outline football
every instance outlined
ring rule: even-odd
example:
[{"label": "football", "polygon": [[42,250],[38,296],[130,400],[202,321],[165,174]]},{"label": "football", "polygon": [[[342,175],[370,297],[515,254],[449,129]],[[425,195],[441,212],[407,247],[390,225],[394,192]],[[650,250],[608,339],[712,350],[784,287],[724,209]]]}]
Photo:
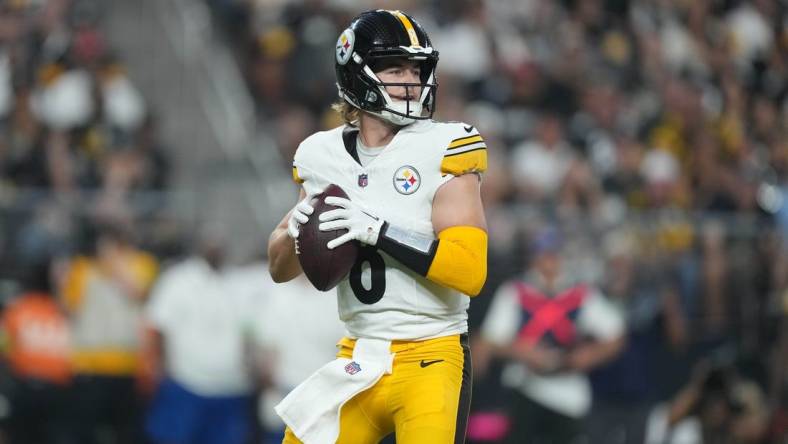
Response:
[{"label": "football", "polygon": [[314,287],[321,291],[327,291],[335,287],[349,273],[357,258],[359,247],[356,241],[348,242],[331,250],[326,246],[328,242],[346,233],[346,230],[319,231],[319,214],[337,208],[324,202],[326,197],[333,196],[348,198],[347,194],[339,186],[331,184],[324,191],[313,198],[310,203],[313,207],[314,211],[308,222],[299,226],[299,233],[296,243],[296,251],[298,259],[305,274]]}]

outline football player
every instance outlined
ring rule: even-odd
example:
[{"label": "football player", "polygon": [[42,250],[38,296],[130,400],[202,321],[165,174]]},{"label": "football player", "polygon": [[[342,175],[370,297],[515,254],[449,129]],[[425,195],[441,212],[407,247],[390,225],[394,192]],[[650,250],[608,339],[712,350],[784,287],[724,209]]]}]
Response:
[{"label": "football player", "polygon": [[[302,186],[299,201],[271,234],[268,247],[270,273],[276,282],[287,281],[302,273],[294,247],[299,225],[307,222],[313,212],[309,199],[333,182],[345,190],[350,199],[328,197],[325,202],[338,207],[319,216],[320,230],[347,230],[346,234],[328,242],[328,249],[355,240],[362,245],[357,262],[347,277],[338,285],[339,313],[349,335],[339,341],[338,358],[355,359],[344,370],[351,376],[364,370],[364,365],[356,365],[356,350],[363,341],[383,341],[393,357],[387,372],[368,387],[339,401],[337,443],[376,443],[394,431],[398,443],[438,443],[463,442],[470,399],[470,359],[467,335],[467,308],[471,297],[478,295],[486,279],[487,233],[480,193],[480,177],[487,165],[486,144],[474,126],[459,122],[444,123],[432,120],[437,92],[436,69],[438,54],[420,23],[401,11],[377,10],[362,13],[339,36],[334,60],[340,100],[336,107],[346,121],[343,126],[309,136],[299,146],[293,162],[293,179]],[[317,441],[307,432],[316,422],[297,424],[280,413],[288,426],[284,443]],[[317,374],[306,383],[314,384],[321,376]]]}]

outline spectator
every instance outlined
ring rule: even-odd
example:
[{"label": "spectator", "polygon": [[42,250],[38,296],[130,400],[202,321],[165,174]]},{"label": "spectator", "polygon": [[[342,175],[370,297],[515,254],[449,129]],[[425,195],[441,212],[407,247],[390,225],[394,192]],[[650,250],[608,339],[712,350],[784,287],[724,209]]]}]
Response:
[{"label": "spectator", "polygon": [[104,113],[104,118],[107,124],[114,130],[124,134],[131,134],[137,130],[143,122],[146,113],[144,100],[129,79],[122,64],[108,56],[103,62],[97,76],[103,102],[101,108]]},{"label": "spectator", "polygon": [[591,169],[587,162],[576,154],[565,138],[562,122],[558,115],[547,113],[539,120],[534,138],[526,141],[514,148],[512,155],[512,176],[517,178],[516,183],[521,199],[525,202],[535,202],[572,208],[593,208],[600,199],[600,186],[591,173]]},{"label": "spectator", "polygon": [[582,437],[584,430],[582,421],[591,407],[591,389],[586,373],[617,355],[624,344],[624,324],[621,315],[598,290],[582,282],[575,281],[567,270],[561,269],[560,242],[555,231],[546,231],[535,238],[533,264],[524,277],[514,279],[499,288],[481,330],[478,359],[482,360],[478,367],[484,369],[484,360],[496,355],[509,359],[511,363],[502,375],[504,385],[513,388],[514,398],[510,413],[513,426],[508,439],[510,443],[574,443]]},{"label": "spectator", "polygon": [[75,417],[79,443],[98,443],[100,428],[107,428],[117,443],[138,443],[141,439],[140,407],[136,379],[141,334],[142,308],[158,268],[156,259],[135,247],[128,232],[121,228],[104,226],[98,227],[90,254],[73,258],[64,277],[62,295],[71,319],[73,338],[73,365],[75,373],[75,392],[74,404],[71,410]]},{"label": "spectator", "polygon": [[689,382],[669,403],[657,406],[649,417],[648,430],[645,443],[683,444],[688,443],[719,443],[760,444],[767,434],[768,418],[764,394],[758,385],[751,381],[739,377],[730,366],[714,366],[708,361],[702,361],[695,369],[695,373]]},{"label": "spectator", "polygon": [[524,201],[548,202],[552,203],[557,202],[560,191],[575,159],[572,149],[563,138],[561,120],[555,115],[546,115],[539,121],[534,139],[526,141],[514,149],[512,157],[513,177],[518,178],[518,187]]},{"label": "spectator", "polygon": [[654,404],[667,392],[674,373],[684,371],[682,359],[688,342],[687,315],[680,302],[677,280],[669,266],[655,263],[644,264],[643,260],[638,261],[636,235],[619,228],[605,236],[602,250],[606,259],[605,274],[600,286],[604,293],[623,314],[627,327],[627,342],[621,353],[608,363],[597,368],[591,374],[593,390],[593,408],[589,415],[588,430],[590,443],[627,444],[640,444],[644,442],[646,419]]},{"label": "spectator", "polygon": [[42,261],[28,268],[28,275],[24,280],[24,290],[3,312],[1,320],[4,348],[4,361],[10,368],[13,379],[13,391],[9,394],[11,411],[7,426],[10,444],[49,444],[70,443],[70,425],[67,419],[71,407],[69,396],[71,377],[69,329],[65,314],[53,297],[49,261]]},{"label": "spectator", "polygon": [[251,438],[253,430],[253,391],[255,386],[247,357],[252,339],[250,334],[255,308],[246,291],[238,291],[224,266],[224,241],[213,234],[205,234],[198,242],[197,252],[166,270],[154,288],[146,313],[148,328],[146,345],[147,367],[145,372],[157,385],[146,419],[145,429],[148,436],[154,443],[207,444],[244,444]]}]

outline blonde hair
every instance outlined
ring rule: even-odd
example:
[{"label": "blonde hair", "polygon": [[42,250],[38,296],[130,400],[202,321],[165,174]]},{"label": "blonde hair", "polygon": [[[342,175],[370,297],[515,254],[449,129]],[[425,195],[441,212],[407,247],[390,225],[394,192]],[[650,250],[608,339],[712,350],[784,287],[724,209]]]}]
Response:
[{"label": "blonde hair", "polygon": [[340,114],[341,117],[344,122],[345,123],[352,126],[358,126],[358,122],[360,117],[360,110],[345,100],[340,100],[332,104],[331,108]]}]

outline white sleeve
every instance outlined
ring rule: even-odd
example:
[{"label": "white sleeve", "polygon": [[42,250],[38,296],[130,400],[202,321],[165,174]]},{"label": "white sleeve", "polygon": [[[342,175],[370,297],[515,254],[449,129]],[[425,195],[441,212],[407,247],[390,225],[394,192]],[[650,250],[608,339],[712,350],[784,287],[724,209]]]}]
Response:
[{"label": "white sleeve", "polygon": [[269,295],[274,284],[267,270],[267,264],[262,262],[240,267],[227,274],[230,284],[231,292],[237,296],[237,316],[244,330],[256,336],[261,315],[269,304]]},{"label": "white sleeve", "polygon": [[164,330],[173,322],[177,322],[178,311],[174,300],[177,296],[177,283],[172,274],[164,272],[153,286],[149,300],[145,308],[145,316],[148,321],[159,330]]},{"label": "white sleeve", "polygon": [[624,334],[625,330],[625,325],[623,317],[616,307],[603,295],[597,289],[590,289],[588,300],[584,302],[579,316],[578,323],[581,332],[602,340],[611,340]]},{"label": "white sleeve", "polygon": [[277,338],[279,329],[276,324],[282,317],[274,315],[278,311],[275,306],[277,303],[276,296],[269,294],[266,303],[260,305],[260,309],[257,312],[256,320],[254,327],[255,340],[257,344],[263,347],[269,347],[273,348],[277,343]]},{"label": "white sleeve", "polygon": [[283,339],[281,337],[287,329],[287,322],[293,322],[292,309],[288,309],[288,303],[301,294],[291,294],[290,289],[293,285],[291,280],[291,282],[274,285],[268,288],[264,303],[260,304],[255,323],[255,338],[258,345],[268,348],[277,348],[283,345]]},{"label": "white sleeve", "polygon": [[520,310],[517,291],[515,286],[510,284],[505,284],[494,294],[492,302],[483,322],[481,330],[482,337],[486,340],[494,344],[501,346],[505,345],[511,342],[516,336],[520,321]]}]

